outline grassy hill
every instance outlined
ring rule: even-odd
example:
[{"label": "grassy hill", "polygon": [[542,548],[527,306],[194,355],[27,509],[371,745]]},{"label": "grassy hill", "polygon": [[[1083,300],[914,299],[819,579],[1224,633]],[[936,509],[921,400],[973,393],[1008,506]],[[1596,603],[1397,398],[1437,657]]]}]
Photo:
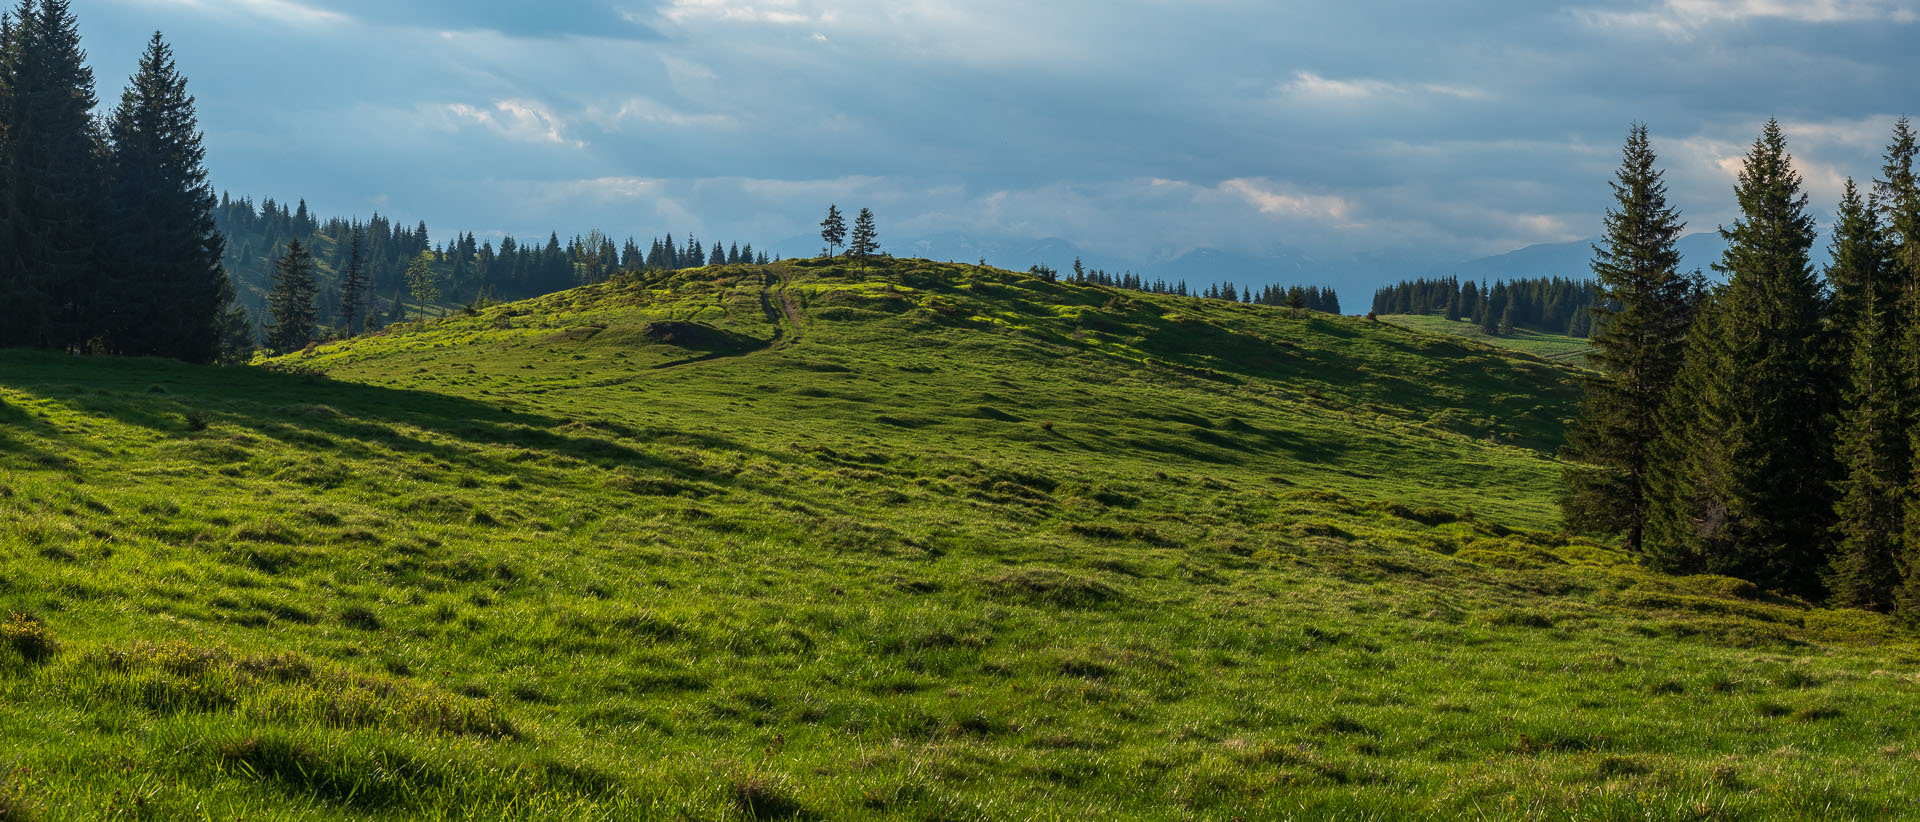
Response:
[{"label": "grassy hill", "polygon": [[1776,599],[1729,579],[1651,576],[1606,546],[1553,533],[1557,445],[1576,393],[1564,368],[1468,340],[1364,320],[1052,283],[993,269],[902,260],[707,269],[619,281],[314,349],[250,369],[0,351],[0,755],[0,818],[853,818],[1721,818],[1903,815],[1920,765],[1915,644],[1885,619]]},{"label": "grassy hill", "polygon": [[1582,361],[1590,344],[1585,339],[1521,328],[1517,328],[1509,335],[1488,335],[1475,323],[1463,320],[1451,320],[1435,315],[1386,315],[1379,317],[1381,321],[1415,330],[1466,337],[1491,345],[1525,353],[1550,361],[1575,365]]}]

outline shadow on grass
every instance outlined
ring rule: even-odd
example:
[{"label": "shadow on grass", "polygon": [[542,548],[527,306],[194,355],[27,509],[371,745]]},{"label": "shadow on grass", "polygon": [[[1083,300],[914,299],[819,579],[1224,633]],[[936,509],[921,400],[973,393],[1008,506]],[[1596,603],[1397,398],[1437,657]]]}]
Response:
[{"label": "shadow on grass", "polygon": [[[199,414],[208,422],[239,427],[297,447],[351,452],[374,445],[495,470],[510,470],[505,458],[483,460],[467,450],[408,434],[410,428],[473,445],[520,446],[599,465],[658,468],[696,479],[715,481],[729,479],[711,471],[646,452],[584,430],[630,439],[671,439],[677,443],[722,450],[753,451],[723,437],[677,431],[639,430],[615,422],[574,420],[510,410],[465,398],[425,391],[400,389],[244,366],[201,366],[150,358],[84,357],[25,351],[0,351],[0,385],[57,402],[85,413],[160,432],[188,434],[187,411]],[[38,451],[8,435],[11,428],[26,428],[50,439],[68,435],[20,411],[0,408],[0,447],[34,456]]]}]

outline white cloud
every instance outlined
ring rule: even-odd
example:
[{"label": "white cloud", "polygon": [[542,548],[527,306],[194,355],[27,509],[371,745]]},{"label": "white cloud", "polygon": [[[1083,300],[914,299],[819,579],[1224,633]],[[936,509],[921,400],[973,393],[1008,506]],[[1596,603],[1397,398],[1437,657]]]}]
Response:
[{"label": "white cloud", "polygon": [[1657,31],[1678,39],[1690,39],[1697,30],[1713,25],[1771,18],[1803,23],[1877,22],[1912,23],[1920,18],[1910,0],[1661,0],[1651,7],[1629,11],[1594,9],[1577,9],[1572,13],[1590,25],[1603,28],[1639,29]]},{"label": "white cloud", "polygon": [[796,0],[762,0],[757,3],[744,3],[731,0],[673,0],[670,6],[661,12],[664,17],[677,23],[683,23],[694,20],[709,19],[738,22],[760,22],[785,25],[821,22],[826,14],[810,14],[800,9]]},{"label": "white cloud", "polygon": [[1383,81],[1367,79],[1351,80],[1328,79],[1317,74],[1306,72],[1296,72],[1294,80],[1282,86],[1282,93],[1293,96],[1327,99],[1363,99],[1388,94],[1398,93],[1398,87]]},{"label": "white cloud", "polygon": [[236,10],[284,23],[304,25],[332,25],[353,22],[349,16],[330,10],[318,8],[287,0],[144,0],[155,5],[181,6],[209,12],[221,12]]},{"label": "white cloud", "polygon": [[1219,189],[1238,196],[1257,208],[1262,214],[1277,218],[1305,220],[1328,223],[1344,229],[1365,228],[1364,223],[1355,222],[1356,204],[1340,196],[1301,193],[1268,181],[1241,178],[1228,180],[1220,184]]},{"label": "white cloud", "polygon": [[1356,101],[1377,98],[1422,95],[1434,95],[1467,99],[1486,99],[1489,95],[1482,90],[1450,85],[1422,83],[1411,84],[1397,83],[1371,78],[1341,79],[1328,78],[1316,73],[1297,71],[1292,80],[1282,84],[1278,92],[1284,96],[1319,101]]},{"label": "white cloud", "polygon": [[523,99],[503,99],[495,102],[491,108],[480,108],[463,103],[446,104],[437,111],[451,128],[473,123],[489,128],[509,139],[522,142],[561,144],[580,148],[586,145],[584,141],[570,138],[566,133],[567,125],[541,102]]}]

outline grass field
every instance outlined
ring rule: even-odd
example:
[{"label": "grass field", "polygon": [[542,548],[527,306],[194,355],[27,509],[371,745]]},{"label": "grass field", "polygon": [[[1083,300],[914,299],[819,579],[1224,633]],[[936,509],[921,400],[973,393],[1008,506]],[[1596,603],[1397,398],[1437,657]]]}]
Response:
[{"label": "grass field", "polygon": [[1529,354],[1546,360],[1573,365],[1581,364],[1589,345],[1584,339],[1520,328],[1507,335],[1488,335],[1476,323],[1460,320],[1450,321],[1439,315],[1386,315],[1378,318],[1383,322],[1421,331],[1465,337],[1490,345]]},{"label": "grass field", "polygon": [[810,261],[628,279],[387,332],[242,369],[0,351],[0,818],[447,819],[1569,818],[1586,819],[1888,818],[1908,815],[1920,763],[1920,646],[1884,618],[1783,601],[1731,580],[1648,575],[1606,545],[1554,533],[1558,443],[1577,394],[1565,368],[1456,337],[1359,319],[1061,284],[974,266],[891,260],[865,267]]}]

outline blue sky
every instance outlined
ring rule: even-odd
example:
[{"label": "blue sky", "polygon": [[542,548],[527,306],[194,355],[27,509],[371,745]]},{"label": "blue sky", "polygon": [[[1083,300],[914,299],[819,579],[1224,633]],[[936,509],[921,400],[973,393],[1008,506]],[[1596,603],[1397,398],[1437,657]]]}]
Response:
[{"label": "blue sky", "polygon": [[948,252],[963,237],[1005,248],[1055,237],[1103,259],[1148,265],[1207,247],[1249,259],[1302,258],[1337,279],[1442,269],[1454,261],[1596,234],[1622,136],[1633,119],[1650,124],[1677,202],[1696,231],[1730,220],[1737,159],[1769,115],[1783,120],[1817,208],[1831,210],[1845,176],[1872,177],[1893,120],[1915,106],[1911,79],[1920,74],[1920,0],[1498,0],[1480,3],[1007,0],[629,0],[532,3],[438,0],[76,0],[103,99],[116,98],[147,35],[164,31],[198,98],[216,185],[239,194],[306,199],[321,214],[381,213],[488,236],[605,231],[615,236],[692,233],[802,253],[826,203],[873,207],[890,246]]}]

